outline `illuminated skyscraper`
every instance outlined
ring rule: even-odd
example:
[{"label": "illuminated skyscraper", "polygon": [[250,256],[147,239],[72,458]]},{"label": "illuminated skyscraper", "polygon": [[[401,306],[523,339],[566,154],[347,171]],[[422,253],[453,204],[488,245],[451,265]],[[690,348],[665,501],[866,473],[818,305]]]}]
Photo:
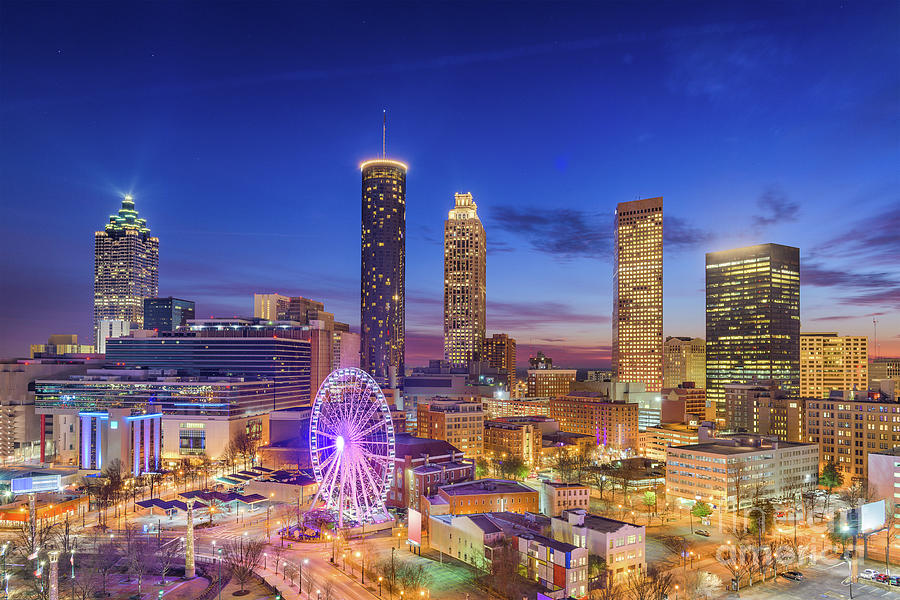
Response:
[{"label": "illuminated skyscraper", "polygon": [[805,332],[800,334],[800,396],[804,398],[826,399],[832,390],[865,390],[868,386],[868,340],[866,336],[839,336],[836,332],[822,333]]},{"label": "illuminated skyscraper", "polygon": [[393,387],[400,385],[404,372],[405,332],[405,212],[407,166],[399,161],[382,158],[364,162],[361,166],[362,180],[361,283],[361,297],[360,366],[382,385]]},{"label": "illuminated skyscraper", "polygon": [[798,248],[774,244],[763,244],[706,254],[706,350],[707,400],[718,404],[720,416],[724,411],[725,395],[724,384],[771,380],[791,396],[799,393],[800,373],[800,254]]},{"label": "illuminated skyscraper", "polygon": [[615,219],[615,249],[612,368],[620,381],[645,383],[647,391],[661,391],[663,375],[663,197],[618,203]]},{"label": "illuminated skyscraper", "polygon": [[143,327],[143,298],[158,296],[158,273],[159,239],[151,236],[145,220],[138,217],[133,198],[127,194],[123,199],[122,206],[117,215],[112,215],[104,231],[95,232],[94,325],[93,330],[95,334],[100,320],[120,320],[134,323],[139,329]]},{"label": "illuminated skyscraper", "polygon": [[453,366],[466,367],[473,361],[482,360],[486,314],[486,241],[485,232],[477,213],[477,207],[470,193],[456,193],[455,198],[455,207],[449,211],[448,218],[445,222],[444,241],[444,339],[445,359]]},{"label": "illuminated skyscraper", "polygon": [[490,367],[497,369],[508,376],[508,386],[511,391],[515,385],[516,380],[517,346],[516,340],[504,333],[496,333],[491,337],[486,337],[483,342],[483,353],[482,360],[488,360]]},{"label": "illuminated skyscraper", "polygon": [[706,380],[706,353],[705,342],[702,338],[680,337],[668,336],[664,345],[664,388],[675,388],[685,382],[693,382],[699,388],[704,388]]}]

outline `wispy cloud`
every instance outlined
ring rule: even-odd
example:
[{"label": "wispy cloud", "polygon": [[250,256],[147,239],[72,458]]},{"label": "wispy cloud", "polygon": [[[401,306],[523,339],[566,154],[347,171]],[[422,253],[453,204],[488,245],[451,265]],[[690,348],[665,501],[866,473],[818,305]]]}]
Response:
[{"label": "wispy cloud", "polygon": [[524,239],[533,250],[562,259],[585,258],[607,258],[611,255],[612,245],[612,215],[573,209],[553,209],[507,205],[503,205],[490,208],[489,215],[494,228]]},{"label": "wispy cloud", "polygon": [[849,223],[845,230],[814,249],[815,255],[826,255],[844,258],[864,259],[868,264],[885,264],[897,270],[900,254],[900,198],[895,198],[894,206],[885,210],[877,210],[875,215]]},{"label": "wispy cloud", "polygon": [[[843,305],[875,306],[890,307],[900,310],[900,274],[888,272],[876,272],[862,273],[843,270],[826,268],[814,263],[806,263],[801,266],[801,284],[822,288],[832,288],[836,290],[838,297],[836,301]],[[866,316],[877,316],[883,313],[872,313]]]},{"label": "wispy cloud", "polygon": [[671,252],[694,247],[707,245],[714,237],[711,232],[689,225],[686,220],[675,216],[664,216],[663,235],[665,250]]},{"label": "wispy cloud", "polygon": [[758,199],[756,204],[760,212],[752,217],[752,223],[755,228],[759,229],[774,225],[797,221],[799,211],[799,204],[788,199],[782,190],[776,186],[769,186]]}]

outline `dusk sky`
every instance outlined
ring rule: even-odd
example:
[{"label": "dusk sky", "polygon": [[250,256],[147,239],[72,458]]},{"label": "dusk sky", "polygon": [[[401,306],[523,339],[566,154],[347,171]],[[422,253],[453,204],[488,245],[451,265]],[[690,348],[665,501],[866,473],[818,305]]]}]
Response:
[{"label": "dusk sky", "polygon": [[487,233],[488,333],[507,332],[519,340],[519,365],[539,348],[563,366],[606,366],[611,338],[613,212],[617,202],[663,195],[665,240],[665,335],[704,336],[704,252],[772,241],[802,248],[802,329],[870,335],[877,315],[879,356],[900,355],[900,2],[883,2],[472,4],[404,3],[61,3],[4,1],[0,7],[0,356],[27,356],[28,346],[56,333],[76,333],[88,343],[92,318],[93,240],[128,191],[160,243],[160,293],[197,301],[198,317],[252,314],[252,292],[278,292],[321,300],[337,318],[359,327],[360,162],[381,152],[382,109],[388,109],[387,155],[408,162],[407,227],[407,366],[442,357],[442,230],[455,191],[472,192]]}]

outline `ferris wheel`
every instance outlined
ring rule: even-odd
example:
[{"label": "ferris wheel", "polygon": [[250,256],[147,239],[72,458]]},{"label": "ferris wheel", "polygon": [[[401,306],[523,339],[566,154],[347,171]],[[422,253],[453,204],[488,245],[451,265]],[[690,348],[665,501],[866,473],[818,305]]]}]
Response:
[{"label": "ferris wheel", "polygon": [[312,510],[320,498],[325,501],[325,507],[334,513],[338,527],[343,527],[345,520],[359,524],[374,522],[387,515],[385,502],[393,474],[395,451],[395,435],[389,408],[380,387],[366,372],[356,368],[342,368],[331,372],[319,388],[312,409],[309,436],[311,460],[319,489],[311,505]]}]

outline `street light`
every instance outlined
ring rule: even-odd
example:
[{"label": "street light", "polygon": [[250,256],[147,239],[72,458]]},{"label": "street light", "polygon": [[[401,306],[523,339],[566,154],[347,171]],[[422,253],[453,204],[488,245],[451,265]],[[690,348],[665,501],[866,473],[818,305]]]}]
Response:
[{"label": "street light", "polygon": [[379,591],[379,597],[381,597],[382,593],[382,583],[383,577],[381,576],[378,577]]},{"label": "street light", "polygon": [[356,558],[360,559],[361,575],[361,584],[365,584],[364,575],[364,565],[362,561],[361,554],[358,550],[355,554]]}]

